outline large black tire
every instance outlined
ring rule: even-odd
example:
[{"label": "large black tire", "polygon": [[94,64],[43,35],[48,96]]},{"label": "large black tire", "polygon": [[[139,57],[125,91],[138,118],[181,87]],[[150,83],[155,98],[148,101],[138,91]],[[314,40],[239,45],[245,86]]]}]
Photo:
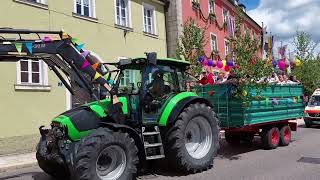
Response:
[{"label": "large black tire", "polygon": [[273,149],[277,148],[280,142],[280,133],[278,128],[277,127],[273,127],[271,128],[264,128],[262,131],[261,135],[262,141],[262,145],[264,149]]},{"label": "large black tire", "polygon": [[[216,156],[219,145],[219,132],[218,121],[211,107],[210,107],[205,104],[196,103],[190,105],[183,110],[174,123],[168,130],[165,136],[165,144],[166,155],[171,165],[176,168],[185,172],[192,173],[200,172],[208,169],[212,166],[214,157]],[[190,146],[192,140],[196,138],[196,133],[200,133],[207,132],[207,136],[200,138],[200,142],[198,148],[194,152],[190,151]],[[192,128],[197,126],[198,123],[198,128]],[[204,128],[200,128],[201,125]]]},{"label": "large black tire", "polygon": [[290,144],[291,140],[291,130],[290,126],[286,125],[284,126],[280,129],[280,145],[283,146],[288,146]]},{"label": "large black tire", "polygon": [[241,140],[240,134],[238,133],[234,133],[227,131],[225,131],[225,139],[228,144],[233,145],[239,145]]},{"label": "large black tire", "polygon": [[[130,180],[134,178],[136,174],[137,170],[137,165],[139,161],[138,156],[138,150],[133,139],[126,133],[119,132],[115,132],[105,128],[98,128],[100,129],[92,130],[91,134],[81,140],[75,160],[74,176],[79,180],[101,180],[101,177],[108,175],[112,179]],[[117,172],[115,171],[111,173],[108,168],[115,169],[117,168],[121,169]],[[113,176],[112,173],[118,174]],[[125,158],[125,162],[121,161]],[[117,164],[121,162],[124,163]]]},{"label": "large black tire", "polygon": [[[66,165],[63,165],[54,160],[50,160],[45,156],[49,155],[47,153],[47,143],[46,139],[42,137],[40,140],[40,141],[37,146],[36,158],[38,162],[39,167],[46,173],[53,177],[57,179],[68,178],[70,174],[68,169]],[[63,157],[58,157],[61,158]]]}]

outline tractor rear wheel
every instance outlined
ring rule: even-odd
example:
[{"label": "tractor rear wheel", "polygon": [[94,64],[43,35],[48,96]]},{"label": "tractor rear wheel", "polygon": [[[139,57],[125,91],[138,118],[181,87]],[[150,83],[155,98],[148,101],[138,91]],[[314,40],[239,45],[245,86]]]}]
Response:
[{"label": "tractor rear wheel", "polygon": [[105,128],[100,128],[95,130],[89,135],[81,140],[76,156],[75,163],[75,175],[78,180],[107,180],[128,179],[132,179],[135,175],[137,171],[136,167],[138,163],[138,150],[133,139],[126,133],[119,132],[115,132]]},{"label": "tractor rear wheel", "polygon": [[199,172],[206,170],[212,165],[214,157],[216,156],[219,145],[219,134],[218,121],[211,107],[210,107],[205,104],[196,103],[190,105],[182,111],[178,118],[172,126],[167,132],[165,142],[166,150],[166,154],[170,163],[179,169],[188,172],[192,173]]}]

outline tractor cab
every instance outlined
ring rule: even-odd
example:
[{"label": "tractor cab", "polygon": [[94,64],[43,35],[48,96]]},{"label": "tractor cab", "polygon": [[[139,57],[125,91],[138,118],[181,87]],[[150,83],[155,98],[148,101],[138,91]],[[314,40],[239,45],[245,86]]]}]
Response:
[{"label": "tractor cab", "polygon": [[171,98],[180,92],[185,91],[183,80],[184,78],[184,70],[190,64],[185,61],[179,61],[171,59],[157,59],[156,53],[146,53],[147,57],[120,60],[116,66],[120,71],[118,88],[118,97],[127,97],[130,114],[130,120],[134,122],[140,121],[143,124],[157,124],[163,111],[165,106]]}]

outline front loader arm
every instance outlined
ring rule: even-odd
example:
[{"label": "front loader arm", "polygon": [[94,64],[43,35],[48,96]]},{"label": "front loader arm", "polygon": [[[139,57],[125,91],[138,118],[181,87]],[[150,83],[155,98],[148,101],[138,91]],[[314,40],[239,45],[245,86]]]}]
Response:
[{"label": "front loader arm", "polygon": [[[101,76],[101,71],[92,67],[93,63],[89,56],[81,49],[77,49],[77,44],[72,41],[72,37],[67,34],[63,32],[55,31],[33,31],[29,30],[7,29],[0,29],[0,35],[5,34],[15,34],[19,35],[19,39],[7,39],[2,36],[1,35],[2,39],[0,39],[0,62],[4,61],[7,62],[17,61],[22,58],[35,59],[43,59],[51,55],[59,55],[68,66],[73,70],[80,80],[84,82],[87,90],[92,94],[92,87],[87,81],[82,74],[83,72],[89,75],[91,79],[97,81],[100,85],[105,87],[111,95],[115,95],[111,88],[108,84],[106,80]],[[60,39],[56,40],[47,39],[47,40],[40,39],[39,34],[59,35]],[[38,35],[39,39],[34,39],[30,40],[21,38],[21,34],[34,34]],[[51,68],[53,63],[48,63],[45,61]],[[52,68],[56,74],[58,69]],[[57,73],[57,76],[61,79],[61,78]],[[62,79],[63,83],[66,82]]]}]

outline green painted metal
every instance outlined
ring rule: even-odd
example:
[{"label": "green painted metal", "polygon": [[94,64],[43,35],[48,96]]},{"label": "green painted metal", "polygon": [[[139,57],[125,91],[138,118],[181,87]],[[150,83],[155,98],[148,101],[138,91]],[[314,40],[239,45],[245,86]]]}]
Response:
[{"label": "green painted metal", "polygon": [[192,92],[181,92],[170,99],[170,100],[166,105],[163,111],[162,112],[159,122],[160,127],[161,126],[165,126],[167,125],[167,121],[170,115],[170,114],[175,107],[176,107],[177,103],[184,99],[188,97],[190,97],[199,96],[196,93]]},{"label": "green painted metal", "polygon": [[81,132],[76,129],[69,117],[68,117],[64,115],[60,115],[52,120],[52,122],[54,122],[59,123],[62,127],[66,127],[68,130],[68,134],[69,138],[73,141],[79,141],[82,137],[86,136],[90,133],[90,129],[89,131],[83,131]]},{"label": "green painted metal", "polygon": [[[104,109],[108,107],[108,106],[111,102],[110,98],[107,98],[99,101],[95,101],[87,104],[90,108],[92,110],[97,114],[97,116],[101,118],[106,116]],[[122,109],[123,113],[126,115],[127,115],[129,111],[128,108],[128,101],[126,97],[118,97],[119,101],[123,104]]]},{"label": "green painted metal", "polygon": [[[301,97],[303,93],[303,87],[299,85],[270,85],[266,87],[259,93],[255,87],[248,88],[248,92],[249,100],[246,102],[240,100],[231,95],[231,86],[226,84],[222,84],[220,85],[215,85],[196,87],[195,90],[197,94],[209,100],[214,105],[214,109],[217,114],[220,121],[220,125],[223,129],[242,127],[248,125],[271,122],[275,121],[299,118],[303,116],[304,106]],[[254,99],[258,95],[262,97],[260,100]],[[276,99],[277,103],[271,102]],[[295,101],[291,100],[295,97]]]}]

